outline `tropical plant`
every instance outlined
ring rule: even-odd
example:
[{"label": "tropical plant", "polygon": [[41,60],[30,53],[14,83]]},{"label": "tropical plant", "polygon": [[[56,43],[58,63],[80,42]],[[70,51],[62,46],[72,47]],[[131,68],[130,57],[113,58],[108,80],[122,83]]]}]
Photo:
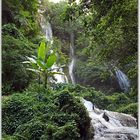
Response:
[{"label": "tropical plant", "polygon": [[38,53],[37,57],[33,55],[31,56],[33,57],[29,57],[27,56],[25,57],[29,60],[28,61],[24,61],[23,63],[27,63],[31,65],[33,67],[31,68],[27,68],[27,69],[36,73],[39,75],[39,83],[40,85],[40,80],[41,76],[44,77],[44,87],[46,88],[47,86],[48,78],[52,77],[54,80],[54,75],[57,74],[62,74],[62,75],[64,74],[60,72],[53,71],[56,69],[58,70],[56,71],[59,71],[60,66],[59,68],[53,68],[53,67],[57,60],[56,52],[50,49],[51,47],[49,46],[52,46],[48,43],[47,47],[45,42],[41,42],[39,47],[38,49]]}]

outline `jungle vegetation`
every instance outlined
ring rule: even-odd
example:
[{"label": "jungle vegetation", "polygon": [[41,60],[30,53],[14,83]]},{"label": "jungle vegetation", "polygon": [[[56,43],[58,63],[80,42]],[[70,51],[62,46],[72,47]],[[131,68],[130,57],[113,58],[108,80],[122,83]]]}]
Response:
[{"label": "jungle vegetation", "polygon": [[[137,62],[138,52],[138,35],[137,0],[95,0],[89,1],[81,0],[77,5],[76,1],[62,1],[56,4],[47,0],[34,0],[30,1],[24,0],[3,0],[2,3],[2,134],[3,140],[45,140],[49,139],[56,140],[62,139],[71,140],[76,140],[89,139],[92,135],[92,129],[90,126],[90,119],[80,99],[82,97],[92,102],[101,109],[106,109],[131,114],[138,119],[138,85],[138,66]],[[75,48],[76,64],[74,68],[74,74],[76,81],[76,85],[63,83],[48,82],[47,74],[55,78],[51,68],[55,63],[60,66],[64,65],[64,72],[70,81],[68,73],[68,65],[70,61],[69,55],[70,37],[72,31],[74,35],[74,44]],[[53,35],[53,44],[50,50],[49,43],[45,39],[40,27],[40,16],[37,9],[44,10],[43,14],[52,27]],[[115,72],[112,66],[116,66],[126,74],[130,80],[131,86],[128,93],[124,93],[120,88],[116,79]],[[52,48],[55,53],[51,53]],[[42,78],[39,78],[40,74]]]}]

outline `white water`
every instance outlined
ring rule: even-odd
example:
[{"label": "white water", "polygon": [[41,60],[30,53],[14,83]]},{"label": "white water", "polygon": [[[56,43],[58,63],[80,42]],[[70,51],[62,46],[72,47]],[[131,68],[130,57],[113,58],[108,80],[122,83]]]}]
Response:
[{"label": "white water", "polygon": [[[92,119],[91,122],[92,127],[93,125],[94,131],[94,136],[93,140],[138,140],[138,129],[136,128],[137,126],[136,119],[130,115],[105,110],[101,110],[97,108],[95,108],[95,106],[93,110],[93,104],[91,102],[84,99],[82,99],[83,102],[85,107],[86,107],[90,117]],[[105,113],[109,120],[110,121],[106,121],[103,117],[103,114]]]},{"label": "white water", "polygon": [[[48,41],[52,41],[53,39],[51,38],[53,38],[51,24],[48,22],[47,22],[43,15],[40,13],[40,23],[42,30],[42,31],[45,36],[47,40]],[[43,12],[41,11],[40,11],[38,12]]]},{"label": "white water", "polygon": [[52,31],[51,24],[48,22],[46,26],[46,32],[45,30],[46,34],[46,38],[48,41],[52,41],[52,36],[53,38],[52,33]]},{"label": "white water", "polygon": [[64,75],[58,74],[55,75],[56,83],[68,83],[68,79],[66,75],[63,73],[63,70],[63,69],[57,66],[58,65],[53,65],[52,68],[54,72],[60,72]]},{"label": "white water", "polygon": [[117,68],[116,67],[115,71],[118,82],[120,87],[124,92],[128,92],[130,87],[130,82],[128,78],[122,71]]},{"label": "white water", "polygon": [[72,45],[70,45],[70,55],[71,61],[69,65],[69,73],[71,80],[72,84],[75,84],[75,80],[73,72],[73,70],[75,63],[74,51],[74,47],[73,49]]},{"label": "white water", "polygon": [[76,58],[75,60],[74,51],[74,34],[73,31],[70,35],[70,43],[71,41],[70,46],[70,57],[71,61],[69,65],[69,73],[72,84],[75,84],[75,78],[73,72],[73,71],[75,64]]}]

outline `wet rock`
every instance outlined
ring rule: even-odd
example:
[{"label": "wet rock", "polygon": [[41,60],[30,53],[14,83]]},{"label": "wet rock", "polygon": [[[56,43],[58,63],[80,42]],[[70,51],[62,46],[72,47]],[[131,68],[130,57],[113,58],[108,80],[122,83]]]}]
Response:
[{"label": "wet rock", "polygon": [[[85,101],[84,104],[87,109],[88,112],[91,119],[91,125],[92,125],[94,129],[94,133],[93,140],[138,140],[138,131],[136,121],[136,119],[130,115],[122,113],[115,112],[106,110],[102,110],[98,108],[97,109],[94,105],[94,111],[92,107],[93,107],[88,101]],[[91,110],[88,110],[89,109]]]},{"label": "wet rock", "polygon": [[108,123],[109,119],[109,118],[105,112],[103,113],[103,117]]},{"label": "wet rock", "polygon": [[136,119],[130,115],[122,113],[114,112],[108,112],[106,113],[110,115],[108,116],[112,116],[117,120],[119,120],[122,125],[128,127],[136,127],[137,125]]}]

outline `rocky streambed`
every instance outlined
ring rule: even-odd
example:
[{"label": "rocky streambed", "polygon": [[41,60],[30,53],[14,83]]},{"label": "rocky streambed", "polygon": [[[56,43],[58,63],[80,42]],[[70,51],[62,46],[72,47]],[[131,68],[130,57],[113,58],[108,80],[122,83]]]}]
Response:
[{"label": "rocky streambed", "polygon": [[101,110],[93,106],[93,105],[91,102],[84,99],[82,100],[84,104],[87,109],[88,112],[91,119],[91,124],[94,129],[94,135],[93,140],[138,140],[138,131],[136,119],[130,115],[129,115],[122,113],[114,112],[106,110]]}]

